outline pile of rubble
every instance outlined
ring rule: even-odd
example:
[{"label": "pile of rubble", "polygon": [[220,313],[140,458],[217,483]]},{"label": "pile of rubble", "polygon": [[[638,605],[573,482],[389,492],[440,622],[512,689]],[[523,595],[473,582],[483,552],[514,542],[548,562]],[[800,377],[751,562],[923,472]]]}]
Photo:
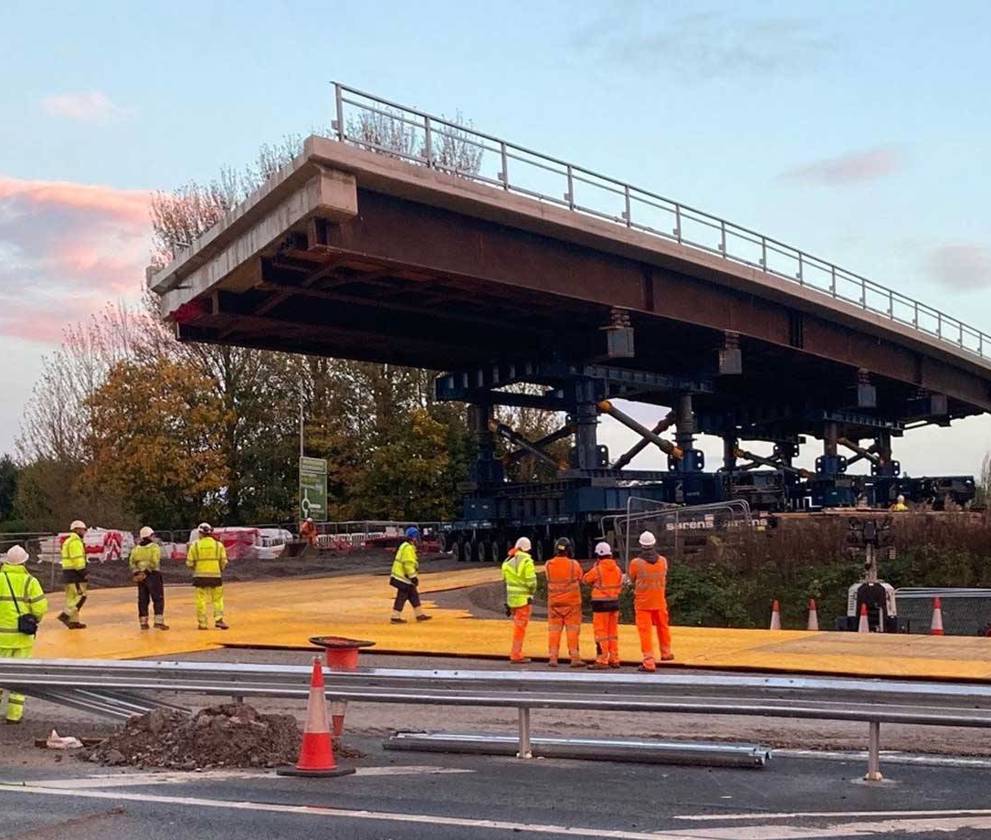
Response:
[{"label": "pile of rubble", "polygon": [[292,715],[265,715],[245,703],[231,703],[203,709],[194,716],[167,709],[158,709],[130,719],[122,729],[93,748],[80,752],[82,757],[92,762],[111,766],[126,765],[144,768],[165,768],[189,771],[216,768],[272,767],[296,762],[302,738],[296,720]]}]

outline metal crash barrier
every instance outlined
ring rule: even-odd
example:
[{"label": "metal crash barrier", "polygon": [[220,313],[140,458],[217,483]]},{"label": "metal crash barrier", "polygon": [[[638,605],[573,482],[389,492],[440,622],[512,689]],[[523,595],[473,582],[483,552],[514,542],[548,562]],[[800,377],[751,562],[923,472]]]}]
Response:
[{"label": "metal crash barrier", "polygon": [[[518,753],[523,759],[531,755],[531,710],[560,709],[740,716],[864,722],[868,724],[868,779],[880,780],[880,733],[882,724],[991,728],[991,685],[981,684],[805,677],[764,677],[679,673],[646,676],[633,673],[553,673],[513,671],[364,668],[349,672],[326,671],[326,695],[329,700],[516,709],[519,723]],[[0,660],[0,685],[112,717],[122,717],[162,703],[148,698],[147,692],[174,692],[237,697],[277,697],[301,699],[308,697],[310,666],[298,666],[155,661],[53,660],[4,660]]]}]

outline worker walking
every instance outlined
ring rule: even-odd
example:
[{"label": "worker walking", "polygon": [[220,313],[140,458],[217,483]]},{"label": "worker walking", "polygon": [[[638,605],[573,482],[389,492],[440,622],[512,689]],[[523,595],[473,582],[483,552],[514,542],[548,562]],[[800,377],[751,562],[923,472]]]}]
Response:
[{"label": "worker walking", "polygon": [[526,631],[532,612],[532,604],[537,585],[537,579],[533,560],[530,553],[532,546],[528,537],[520,537],[502,566],[502,573],[506,588],[507,615],[513,618],[513,631],[510,664],[525,664],[532,660],[523,656],[523,645]]},{"label": "worker walking", "polygon": [[312,517],[307,517],[301,524],[299,530],[299,535],[300,539],[305,541],[308,547],[316,547],[318,540],[318,534],[316,526]]},{"label": "worker walking", "polygon": [[156,629],[165,630],[169,629],[164,620],[164,585],[160,567],[161,556],[159,545],[153,540],[154,530],[146,525],[139,531],[139,543],[133,547],[129,559],[132,578],[138,589],[138,607],[139,625],[142,630],[149,630],[149,602],[154,605],[154,625]]},{"label": "worker walking", "polygon": [[204,522],[198,526],[199,538],[190,544],[187,555],[186,565],[193,570],[193,584],[196,590],[196,610],[198,629],[208,630],[207,607],[208,602],[212,603],[214,623],[215,628],[223,630],[230,629],[224,620],[224,605],[222,579],[222,573],[228,563],[227,553],[223,544],[214,538],[212,525]]},{"label": "worker walking", "polygon": [[579,563],[573,559],[573,542],[568,538],[564,537],[557,540],[554,547],[555,555],[544,565],[548,591],[548,621],[549,665],[557,668],[562,630],[566,632],[570,663],[570,667],[585,667],[580,657],[581,599],[581,582],[583,571]]},{"label": "worker walking", "polygon": [[634,587],[636,624],[640,639],[643,661],[638,670],[653,673],[656,669],[653,640],[655,629],[659,643],[661,661],[673,661],[666,596],[666,581],[667,563],[666,558],[656,552],[656,536],[651,531],[643,531],[639,538],[639,554],[630,562],[629,577]]},{"label": "worker walking", "polygon": [[593,615],[593,627],[597,649],[597,658],[588,668],[595,670],[620,667],[618,644],[619,600],[623,577],[623,572],[612,556],[612,549],[608,542],[598,542],[594,550],[596,561],[592,569],[583,576],[583,582],[592,586],[591,603]]},{"label": "worker walking", "polygon": [[85,523],[80,520],[74,520],[70,526],[70,532],[61,547],[61,562],[63,582],[65,589],[65,607],[57,618],[70,629],[76,630],[83,629],[87,626],[79,621],[79,614],[87,599],[88,584],[87,579],[87,556],[83,538],[87,529]]},{"label": "worker walking", "polygon": [[420,622],[430,620],[431,616],[426,615],[422,608],[418,590],[418,557],[416,545],[420,538],[420,532],[417,527],[411,526],[405,530],[405,539],[398,548],[391,568],[390,585],[397,590],[390,623],[397,624],[407,623],[401,616],[407,600],[413,608],[416,620]]},{"label": "worker walking", "polygon": [[[16,545],[7,551],[0,566],[0,658],[27,658],[31,656],[38,625],[47,612],[48,604],[39,581],[28,573],[25,564],[29,555],[22,546]],[[5,724],[20,724],[23,715],[25,699],[24,695],[13,691],[8,691]],[[0,704],[4,692],[0,688]]]}]

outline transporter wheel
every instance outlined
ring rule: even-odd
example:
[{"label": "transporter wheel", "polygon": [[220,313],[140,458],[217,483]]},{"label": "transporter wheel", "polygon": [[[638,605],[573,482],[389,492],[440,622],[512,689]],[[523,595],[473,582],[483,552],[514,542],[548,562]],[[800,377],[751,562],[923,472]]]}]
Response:
[{"label": "transporter wheel", "polygon": [[451,553],[454,559],[459,562],[462,562],[462,546],[460,537],[456,535],[452,535],[452,536],[448,543],[448,549]]},{"label": "transporter wheel", "polygon": [[461,541],[461,554],[460,558],[461,562],[472,562],[476,559],[477,545],[475,541],[467,537]]}]

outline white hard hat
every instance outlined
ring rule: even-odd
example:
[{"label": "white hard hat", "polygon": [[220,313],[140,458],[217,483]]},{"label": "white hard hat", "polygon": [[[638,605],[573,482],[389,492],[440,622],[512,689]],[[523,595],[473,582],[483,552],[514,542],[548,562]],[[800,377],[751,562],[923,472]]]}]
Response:
[{"label": "white hard hat", "polygon": [[145,526],[140,529],[139,534],[139,539],[147,539],[153,536],[155,532],[150,526]]},{"label": "white hard hat", "polygon": [[213,531],[212,527],[209,523],[203,522],[198,525],[198,530],[202,533],[207,534]]},{"label": "white hard hat", "polygon": [[652,547],[656,545],[656,536],[650,531],[643,531],[639,537],[639,545],[642,547]]},{"label": "white hard hat", "polygon": [[515,548],[522,551],[527,552],[531,551],[532,545],[530,539],[524,536],[518,539],[515,544]]},{"label": "white hard hat", "polygon": [[29,558],[29,553],[20,545],[18,544],[11,547],[4,556],[4,562],[13,565],[23,565]]},{"label": "white hard hat", "polygon": [[83,521],[79,520],[74,520],[70,526],[70,530],[74,531],[78,529],[86,530],[87,526]]},{"label": "white hard hat", "polygon": [[594,551],[596,556],[605,557],[612,555],[612,550],[608,542],[602,541],[596,544]]},{"label": "white hard hat", "polygon": [[306,517],[305,521],[309,523],[313,523],[313,518],[308,516],[309,517]]},{"label": "white hard hat", "polygon": [[905,499],[904,495],[899,494],[897,497],[897,502],[902,503],[904,503]]}]

